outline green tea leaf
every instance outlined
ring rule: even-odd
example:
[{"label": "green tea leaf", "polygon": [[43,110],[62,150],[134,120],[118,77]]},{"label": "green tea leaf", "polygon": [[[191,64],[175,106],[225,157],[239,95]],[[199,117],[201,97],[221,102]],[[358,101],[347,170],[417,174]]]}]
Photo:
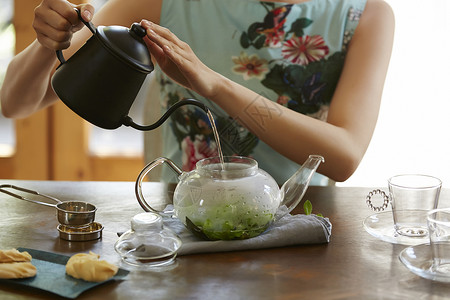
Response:
[{"label": "green tea leaf", "polygon": [[303,206],[305,214],[306,215],[310,215],[312,212],[312,203],[308,200],[306,200]]}]

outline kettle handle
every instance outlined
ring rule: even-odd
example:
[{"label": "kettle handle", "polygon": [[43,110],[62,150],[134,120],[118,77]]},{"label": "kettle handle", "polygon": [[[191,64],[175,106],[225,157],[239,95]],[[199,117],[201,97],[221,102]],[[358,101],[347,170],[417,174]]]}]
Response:
[{"label": "kettle handle", "polygon": [[135,184],[135,194],[140,205],[146,212],[152,212],[159,213],[163,211],[157,210],[150,206],[145,199],[142,192],[142,183],[144,178],[151,170],[160,165],[164,163],[168,164],[171,169],[180,176],[183,172],[173,161],[165,157],[161,157],[154,160],[145,166],[139,174]]},{"label": "kettle handle", "polygon": [[85,21],[82,17],[81,15],[81,11],[77,8],[74,8],[74,9],[77,13],[79,18],[84,24],[92,33],[93,34],[95,35],[97,30],[95,26],[90,22]]},{"label": "kettle handle", "polygon": [[[82,17],[81,15],[81,11],[77,8],[74,8],[78,15],[78,17],[89,30],[95,35],[97,30],[94,25],[90,22],[86,22]],[[66,61],[63,55],[62,50],[56,50],[56,55],[58,59],[60,62],[60,66],[58,66],[58,68],[63,64],[66,62]]]}]

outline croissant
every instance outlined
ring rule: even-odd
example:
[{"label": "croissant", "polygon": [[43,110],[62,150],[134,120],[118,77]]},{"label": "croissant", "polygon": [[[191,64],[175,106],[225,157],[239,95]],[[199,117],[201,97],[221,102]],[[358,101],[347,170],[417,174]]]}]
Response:
[{"label": "croissant", "polygon": [[31,255],[27,252],[26,251],[22,252],[21,252],[16,249],[11,249],[7,250],[0,250],[0,263],[24,262],[30,262],[32,259]]},{"label": "croissant", "polygon": [[92,252],[88,254],[84,253],[74,254],[68,261],[66,265],[66,273],[71,276],[78,279],[82,279],[86,281],[95,282],[100,282],[108,279],[114,276],[118,272],[118,267],[103,260],[99,260],[100,256]]},{"label": "croissant", "polygon": [[0,278],[5,279],[13,279],[33,277],[35,276],[37,272],[36,267],[29,262],[15,262],[13,263],[1,263],[0,266]]}]

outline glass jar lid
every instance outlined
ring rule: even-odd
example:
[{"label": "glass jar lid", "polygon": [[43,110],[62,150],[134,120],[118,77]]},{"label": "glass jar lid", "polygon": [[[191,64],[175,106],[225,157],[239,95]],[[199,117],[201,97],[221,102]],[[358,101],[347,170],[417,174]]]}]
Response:
[{"label": "glass jar lid", "polygon": [[133,230],[139,232],[162,230],[163,224],[162,217],[159,215],[155,213],[142,213],[135,215],[131,220],[131,230]]},{"label": "glass jar lid", "polygon": [[156,213],[146,212],[134,216],[131,221],[131,229],[120,236],[115,245],[115,250],[126,264],[140,268],[154,267],[168,265],[174,262],[178,251],[182,244],[180,238],[171,230],[163,225],[162,217]]}]

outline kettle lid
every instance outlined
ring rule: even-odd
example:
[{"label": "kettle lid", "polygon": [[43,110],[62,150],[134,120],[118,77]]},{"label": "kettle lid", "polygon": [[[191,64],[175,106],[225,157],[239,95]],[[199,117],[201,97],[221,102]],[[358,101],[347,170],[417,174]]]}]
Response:
[{"label": "kettle lid", "polygon": [[150,55],[143,38],[146,34],[146,29],[136,23],[133,23],[130,29],[122,26],[98,26],[95,35],[110,52],[118,58],[132,67],[144,73],[149,73],[153,71],[154,67],[152,63]]}]

